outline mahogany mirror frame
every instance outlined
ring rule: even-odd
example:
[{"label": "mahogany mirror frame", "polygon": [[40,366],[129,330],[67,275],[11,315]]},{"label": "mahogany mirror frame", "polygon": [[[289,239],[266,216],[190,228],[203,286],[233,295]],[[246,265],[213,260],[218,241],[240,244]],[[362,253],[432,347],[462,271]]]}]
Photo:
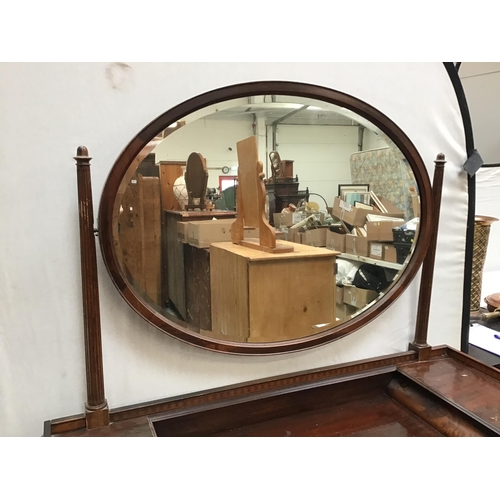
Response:
[{"label": "mahogany mirror frame", "polygon": [[[265,355],[280,354],[313,348],[331,342],[354,332],[369,323],[389,307],[407,288],[417,273],[423,261],[430,243],[432,230],[431,223],[432,206],[431,185],[427,169],[415,146],[400,128],[385,115],[370,105],[350,95],[325,87],[309,84],[286,81],[259,81],[228,86],[207,92],[190,99],[168,110],[143,128],[130,142],[121,153],[114,164],[104,185],[98,213],[98,234],[104,262],[114,284],[125,301],[147,322],[167,334],[189,344],[220,353],[247,355]],[[113,208],[120,184],[133,160],[147,144],[170,125],[196,111],[219,102],[263,94],[274,95],[285,95],[319,100],[346,108],[368,120],[389,137],[404,155],[413,171],[419,190],[421,206],[419,234],[412,256],[396,283],[373,305],[353,318],[325,331],[309,336],[285,341],[246,344],[210,338],[184,327],[162,315],[144,301],[130,285],[120,269],[113,240]]]}]

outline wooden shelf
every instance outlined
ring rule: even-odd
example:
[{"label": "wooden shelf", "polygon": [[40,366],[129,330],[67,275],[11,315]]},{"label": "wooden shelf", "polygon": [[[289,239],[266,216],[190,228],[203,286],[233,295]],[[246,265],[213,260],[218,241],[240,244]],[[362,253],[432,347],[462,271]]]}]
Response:
[{"label": "wooden shelf", "polygon": [[370,258],[362,256],[355,255],[344,253],[340,253],[337,258],[342,258],[348,260],[356,261],[376,265],[382,267],[398,270],[400,270],[403,268],[403,264],[399,264]]}]

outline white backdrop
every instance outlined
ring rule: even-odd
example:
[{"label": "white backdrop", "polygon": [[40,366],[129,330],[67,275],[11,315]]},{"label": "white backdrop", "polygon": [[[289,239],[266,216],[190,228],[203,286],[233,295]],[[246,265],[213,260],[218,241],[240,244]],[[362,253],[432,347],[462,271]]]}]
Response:
[{"label": "white backdrop", "polygon": [[[39,436],[45,420],[84,412],[85,381],[76,177],[73,157],[79,144],[87,146],[91,155],[95,215],[106,176],[120,152],[142,127],[171,107],[202,92],[241,82],[264,80],[300,81],[333,88],[364,100],[387,115],[410,137],[431,170],[437,153],[444,152],[447,158],[429,342],[459,347],[467,206],[466,177],[461,168],[466,158],[462,120],[452,85],[442,63],[101,63],[4,63],[0,64],[0,165],[2,176],[0,187],[1,218],[0,234],[0,436]],[[244,357],[213,353],[185,344],[150,327],[122,300],[109,278],[98,252],[106,397],[111,408],[259,378],[406,350],[414,331],[418,284],[418,279],[388,311],[367,326],[344,339],[308,351],[268,357]]]}]

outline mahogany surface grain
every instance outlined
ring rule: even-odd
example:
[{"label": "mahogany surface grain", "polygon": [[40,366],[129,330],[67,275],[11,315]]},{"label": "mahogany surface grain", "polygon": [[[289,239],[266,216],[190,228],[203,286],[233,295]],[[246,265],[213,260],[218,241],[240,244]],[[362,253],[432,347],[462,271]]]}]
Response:
[{"label": "mahogany surface grain", "polygon": [[400,371],[433,390],[477,416],[493,427],[500,430],[500,381],[489,375],[470,366],[465,363],[450,357],[445,357],[406,365],[399,367]]},{"label": "mahogany surface grain", "polygon": [[161,437],[188,436],[204,436],[227,431],[234,428],[249,426],[289,417],[342,404],[355,399],[364,400],[383,393],[391,380],[394,370],[381,370],[361,378],[353,378],[349,377],[331,381],[326,381],[324,385],[320,383],[311,384],[296,390],[269,397],[247,397],[224,404],[217,404],[205,405],[192,410],[182,410],[175,412],[171,412],[151,418],[157,435]]},{"label": "mahogany surface grain", "polygon": [[348,402],[343,404],[277,419],[213,434],[213,436],[240,437],[368,437],[407,437],[424,436],[433,437],[442,436],[438,431],[429,425],[384,394],[380,394],[369,398],[365,398]]},{"label": "mahogany surface grain", "polygon": [[85,429],[80,429],[59,434],[54,434],[53,437],[154,437],[149,421],[146,417],[139,417],[137,418],[116,422],[112,422],[107,426],[89,430]]}]

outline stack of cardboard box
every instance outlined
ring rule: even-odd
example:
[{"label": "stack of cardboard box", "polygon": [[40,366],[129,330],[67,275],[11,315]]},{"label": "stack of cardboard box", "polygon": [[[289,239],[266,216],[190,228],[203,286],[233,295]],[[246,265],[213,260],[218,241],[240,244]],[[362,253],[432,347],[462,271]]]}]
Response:
[{"label": "stack of cardboard box", "polygon": [[298,221],[296,217],[294,218],[292,213],[273,214],[274,228],[282,230],[285,234],[287,240],[293,242],[316,247],[326,247],[326,245],[328,226],[323,226],[317,225],[314,227],[306,226],[295,228],[293,227]]},{"label": "stack of cardboard box", "polygon": [[[350,232],[344,235],[331,234],[327,236],[327,247],[344,253],[372,258],[389,262],[397,262],[396,250],[393,245],[393,236],[392,229],[404,223],[404,213],[386,199],[381,196],[377,198],[383,205],[385,209],[384,214],[368,208],[353,206],[336,197],[332,209],[332,215],[340,219]],[[377,215],[377,221],[369,221],[372,215]]]},{"label": "stack of cardboard box", "polygon": [[368,256],[369,257],[376,260],[380,260],[393,263],[397,263],[397,255],[395,247],[394,248],[393,228],[400,226],[403,222],[402,221],[388,220],[383,221],[367,222],[366,226],[367,230],[367,239],[369,243]]}]

